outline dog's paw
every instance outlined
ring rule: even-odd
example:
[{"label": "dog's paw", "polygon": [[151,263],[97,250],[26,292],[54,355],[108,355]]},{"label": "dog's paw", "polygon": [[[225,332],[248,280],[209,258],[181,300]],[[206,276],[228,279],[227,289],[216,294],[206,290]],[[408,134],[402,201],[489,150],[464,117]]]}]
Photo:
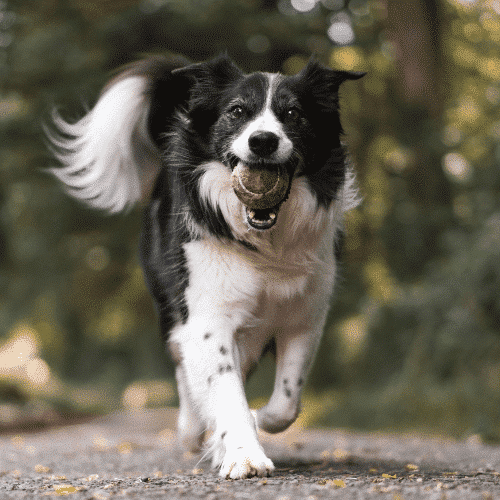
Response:
[{"label": "dog's paw", "polygon": [[222,462],[219,474],[222,478],[229,479],[243,479],[258,476],[262,477],[271,475],[274,470],[274,466],[272,462],[264,453],[260,447],[240,447],[236,449],[226,450],[224,458]]}]

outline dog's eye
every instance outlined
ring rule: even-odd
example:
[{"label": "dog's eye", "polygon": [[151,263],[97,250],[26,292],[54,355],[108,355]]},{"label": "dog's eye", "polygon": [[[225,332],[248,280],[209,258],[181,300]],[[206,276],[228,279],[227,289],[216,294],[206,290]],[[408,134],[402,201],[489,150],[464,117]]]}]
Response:
[{"label": "dog's eye", "polygon": [[301,112],[296,108],[292,108],[288,110],[286,115],[287,119],[291,121],[296,122],[301,118]]},{"label": "dog's eye", "polygon": [[241,118],[245,115],[245,111],[243,107],[239,105],[236,105],[229,109],[228,113],[229,117],[236,120]]}]

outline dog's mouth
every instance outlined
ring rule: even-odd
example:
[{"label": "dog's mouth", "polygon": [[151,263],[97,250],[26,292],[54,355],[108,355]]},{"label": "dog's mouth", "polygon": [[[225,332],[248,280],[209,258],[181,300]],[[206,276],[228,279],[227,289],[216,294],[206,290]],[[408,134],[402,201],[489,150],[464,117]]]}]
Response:
[{"label": "dog's mouth", "polygon": [[285,201],[290,189],[291,177],[286,167],[280,164],[261,163],[250,165],[239,161],[233,170],[232,177],[232,184],[236,195],[245,207],[247,223],[254,229],[263,230],[271,228],[276,222],[280,206]]},{"label": "dog's mouth", "polygon": [[279,207],[275,207],[268,209],[250,209],[249,207],[245,207],[246,215],[246,220],[249,225],[255,229],[262,230],[270,229],[276,223],[278,214]]}]

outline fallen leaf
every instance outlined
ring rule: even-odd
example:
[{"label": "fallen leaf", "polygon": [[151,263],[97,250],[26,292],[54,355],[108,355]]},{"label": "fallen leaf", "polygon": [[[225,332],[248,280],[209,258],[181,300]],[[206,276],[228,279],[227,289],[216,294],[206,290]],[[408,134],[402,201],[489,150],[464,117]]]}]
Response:
[{"label": "fallen leaf", "polygon": [[53,485],[54,490],[56,491],[57,495],[66,495],[77,492],[79,490],[78,489],[71,485],[65,484],[61,484],[63,485]]},{"label": "fallen leaf", "polygon": [[36,464],[34,468],[37,473],[47,473],[51,472],[51,469],[48,467],[40,464]]},{"label": "fallen leaf", "polygon": [[417,471],[419,470],[419,466],[411,463],[409,463],[405,465],[405,470],[409,472],[412,471]]},{"label": "fallen leaf", "polygon": [[346,485],[344,481],[339,479],[336,479],[332,481],[333,485],[337,488],[342,488],[346,487]]},{"label": "fallen leaf", "polygon": [[118,450],[121,454],[128,454],[132,453],[132,449],[133,447],[131,443],[129,442],[122,442],[117,446]]}]

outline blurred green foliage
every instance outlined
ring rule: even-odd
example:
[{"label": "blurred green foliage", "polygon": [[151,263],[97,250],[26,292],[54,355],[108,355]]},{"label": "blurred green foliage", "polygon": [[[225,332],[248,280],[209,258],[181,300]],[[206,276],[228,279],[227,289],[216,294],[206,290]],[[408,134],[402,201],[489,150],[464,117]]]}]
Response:
[{"label": "blurred green foliage", "polygon": [[[14,0],[0,2],[0,423],[12,423],[29,401],[48,401],[50,406],[89,411],[175,402],[172,365],[163,354],[151,300],[145,288],[136,253],[141,211],[110,217],[86,209],[64,195],[59,185],[42,170],[54,164],[43,139],[43,123],[50,121],[50,110],[56,105],[64,116],[78,118],[85,108],[93,104],[110,71],[144,53],[175,52],[200,61],[225,50],[246,70],[297,72],[312,53],[331,67],[369,71],[365,79],[342,88],[342,116],[365,203],[348,215],[344,263],[325,338],[309,384],[307,422],[363,428],[427,428],[457,436],[477,435],[486,440],[500,439],[500,15],[500,1],[442,0]],[[260,398],[270,389],[269,364],[250,382],[249,397]]]}]

